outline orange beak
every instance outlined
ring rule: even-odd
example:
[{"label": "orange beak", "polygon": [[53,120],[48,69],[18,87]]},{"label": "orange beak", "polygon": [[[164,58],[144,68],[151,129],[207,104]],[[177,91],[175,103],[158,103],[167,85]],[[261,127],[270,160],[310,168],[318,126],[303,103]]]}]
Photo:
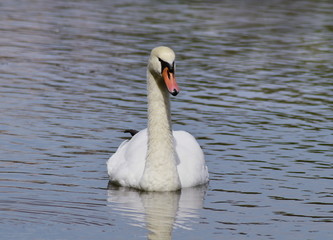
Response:
[{"label": "orange beak", "polygon": [[179,88],[175,78],[174,73],[171,73],[168,67],[165,67],[162,72],[162,75],[168,90],[171,95],[176,96],[179,92]]}]

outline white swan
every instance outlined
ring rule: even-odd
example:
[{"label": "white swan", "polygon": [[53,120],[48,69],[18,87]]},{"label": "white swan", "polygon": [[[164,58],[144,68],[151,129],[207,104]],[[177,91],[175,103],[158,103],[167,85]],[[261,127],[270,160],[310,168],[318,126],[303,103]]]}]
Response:
[{"label": "white swan", "polygon": [[150,56],[147,68],[148,110],[148,128],[140,131],[129,140],[124,141],[110,158],[107,162],[108,174],[111,182],[117,183],[123,186],[131,187],[147,191],[173,191],[183,188],[204,184],[208,182],[208,171],[205,161],[203,152],[199,145],[193,136],[187,132],[183,131],[172,131],[169,98],[168,91],[174,96],[178,94],[179,89],[174,76],[174,65],[175,55],[172,49],[162,46],[153,49]]}]

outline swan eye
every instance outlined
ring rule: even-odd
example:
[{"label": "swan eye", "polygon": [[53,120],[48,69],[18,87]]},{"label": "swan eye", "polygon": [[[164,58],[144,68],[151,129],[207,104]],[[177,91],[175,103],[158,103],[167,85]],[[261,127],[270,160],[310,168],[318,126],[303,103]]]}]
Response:
[{"label": "swan eye", "polygon": [[159,58],[158,58],[161,63],[161,74],[166,67],[168,68],[170,73],[174,73],[174,61],[171,66],[168,62],[167,62]]}]

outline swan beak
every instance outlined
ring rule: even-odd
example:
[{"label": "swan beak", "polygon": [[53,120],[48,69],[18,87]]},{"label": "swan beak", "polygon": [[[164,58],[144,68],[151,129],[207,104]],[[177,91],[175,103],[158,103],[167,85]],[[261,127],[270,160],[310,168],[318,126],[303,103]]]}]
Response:
[{"label": "swan beak", "polygon": [[162,75],[168,90],[171,95],[176,96],[179,92],[179,88],[177,83],[173,72],[170,72],[169,68],[167,67],[165,67],[162,72]]}]

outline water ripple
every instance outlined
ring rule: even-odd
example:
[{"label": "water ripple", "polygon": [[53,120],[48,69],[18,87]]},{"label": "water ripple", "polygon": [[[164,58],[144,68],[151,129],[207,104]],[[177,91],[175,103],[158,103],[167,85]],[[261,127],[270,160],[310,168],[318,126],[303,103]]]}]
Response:
[{"label": "water ripple", "polygon": [[[40,238],[57,239],[67,238],[80,239],[109,239],[111,235],[119,239],[155,237],[160,233],[150,227],[153,219],[159,219],[170,227],[167,232],[175,239],[218,239],[224,238],[283,239],[331,239],[332,205],[332,183],[333,131],[332,122],[333,92],[332,73],[333,45],[332,4],[328,1],[267,1],[259,4],[255,1],[232,2],[164,1],[157,3],[150,1],[38,1],[2,1],[0,8],[0,95],[1,99],[0,110],[0,151],[1,233],[5,239],[31,239]],[[127,128],[141,129],[146,127],[146,93],[145,70],[149,51],[157,45],[170,45],[177,53],[177,78],[182,92],[172,100],[174,128],[188,130],[197,138],[204,150],[210,171],[210,185],[205,191],[170,195],[173,204],[158,206],[158,202],[149,202],[160,197],[119,189],[107,188],[106,160],[126,136],[121,131]],[[168,220],[159,218],[164,212],[169,214]]]}]

